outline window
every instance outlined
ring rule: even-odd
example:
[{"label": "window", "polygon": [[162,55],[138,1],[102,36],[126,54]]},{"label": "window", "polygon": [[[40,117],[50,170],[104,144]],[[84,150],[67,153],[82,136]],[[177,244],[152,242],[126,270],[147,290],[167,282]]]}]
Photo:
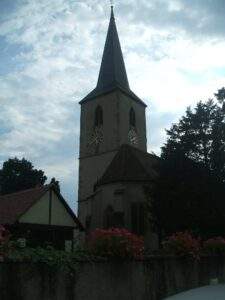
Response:
[{"label": "window", "polygon": [[115,212],[111,205],[110,205],[105,209],[104,216],[104,228],[107,229],[114,227],[120,227],[120,228],[124,227],[124,213],[122,212]]},{"label": "window", "polygon": [[144,235],[145,231],[145,218],[144,203],[139,203],[135,202],[131,204],[131,220],[132,232],[133,232],[139,235]]},{"label": "window", "polygon": [[87,217],[86,215],[85,224],[86,233],[89,233],[91,226],[91,218],[92,220],[91,215],[88,215]]},{"label": "window", "polygon": [[101,106],[97,106],[96,110],[95,111],[95,119],[94,123],[95,127],[98,127],[103,125],[103,112]]},{"label": "window", "polygon": [[104,213],[104,221],[103,219],[104,228],[107,229],[113,227],[114,223],[113,225],[113,217],[114,211],[112,207],[112,206],[109,205],[105,210]]},{"label": "window", "polygon": [[124,194],[124,189],[118,189],[114,191],[114,195],[120,195]]},{"label": "window", "polygon": [[118,228],[123,228],[125,224],[124,223],[124,213],[122,212],[115,212],[113,218],[114,226]]},{"label": "window", "polygon": [[137,126],[136,125],[136,122],[135,113],[133,108],[130,109],[129,118],[130,126],[133,127]]}]

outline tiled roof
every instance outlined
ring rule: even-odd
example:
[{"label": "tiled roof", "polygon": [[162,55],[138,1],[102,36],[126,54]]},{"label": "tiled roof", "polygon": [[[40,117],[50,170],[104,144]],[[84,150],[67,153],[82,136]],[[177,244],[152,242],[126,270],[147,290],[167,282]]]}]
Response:
[{"label": "tiled roof", "polygon": [[2,196],[0,196],[0,224],[12,224],[16,222],[22,214],[26,212],[30,207],[36,203],[49,188],[49,186],[42,186],[40,187],[34,188]]},{"label": "tiled roof", "polygon": [[125,144],[122,145],[110,164],[101,178],[96,184],[99,185],[116,182],[145,182],[154,181],[158,176],[159,157],[140,150],[130,145]]},{"label": "tiled roof", "polygon": [[79,221],[74,213],[60,193],[55,189],[53,185],[47,185],[38,187],[18,192],[0,196],[0,224],[13,224],[36,203],[50,188],[53,189],[74,221],[80,229],[84,229],[82,225]]}]

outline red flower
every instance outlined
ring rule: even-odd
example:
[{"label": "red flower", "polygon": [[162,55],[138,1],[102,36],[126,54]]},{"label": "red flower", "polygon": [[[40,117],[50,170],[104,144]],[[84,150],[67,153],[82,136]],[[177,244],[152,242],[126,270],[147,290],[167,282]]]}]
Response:
[{"label": "red flower", "polygon": [[91,252],[96,255],[108,257],[113,258],[121,258],[125,259],[130,258],[140,258],[143,256],[144,244],[143,239],[129,232],[128,230],[119,228],[111,228],[107,230],[101,229],[97,229],[93,231],[90,235],[88,239],[88,245]]},{"label": "red flower", "polygon": [[209,239],[203,243],[203,251],[209,254],[225,254],[225,239],[222,237],[214,237]]},{"label": "red flower", "polygon": [[199,257],[200,249],[200,239],[198,238],[194,238],[189,232],[185,231],[186,232],[179,232],[175,233],[169,237],[168,238],[167,240],[163,242],[163,247],[166,252],[177,255],[189,255],[193,257],[198,258]]}]

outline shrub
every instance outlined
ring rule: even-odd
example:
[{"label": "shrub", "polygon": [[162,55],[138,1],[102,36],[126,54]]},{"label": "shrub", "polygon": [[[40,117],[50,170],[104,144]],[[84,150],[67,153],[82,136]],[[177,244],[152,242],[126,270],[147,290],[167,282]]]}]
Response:
[{"label": "shrub", "polygon": [[7,246],[10,236],[10,234],[8,230],[2,225],[0,225],[0,261],[4,260],[4,257],[7,251]]},{"label": "shrub", "polygon": [[114,228],[106,230],[101,229],[97,229],[92,232],[88,238],[88,245],[89,251],[93,254],[97,256],[101,256],[113,259],[141,259],[143,256],[144,247],[144,243],[143,238],[131,233],[127,229]]},{"label": "shrub", "polygon": [[206,240],[203,244],[203,253],[215,255],[220,255],[225,254],[225,239],[221,237],[216,237]]},{"label": "shrub", "polygon": [[198,238],[194,238],[190,233],[186,231],[187,232],[179,232],[175,233],[169,237],[168,238],[167,240],[163,242],[163,248],[166,253],[183,256],[191,256],[195,258],[199,258],[200,248],[200,239]]}]

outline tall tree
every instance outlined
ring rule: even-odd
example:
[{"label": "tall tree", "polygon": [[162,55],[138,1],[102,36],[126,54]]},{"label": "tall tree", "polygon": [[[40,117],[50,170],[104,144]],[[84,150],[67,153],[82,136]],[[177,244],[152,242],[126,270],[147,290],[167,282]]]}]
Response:
[{"label": "tall tree", "polygon": [[225,137],[225,131],[223,105],[225,99],[223,92],[223,88],[216,94],[219,104],[210,99],[204,103],[201,100],[194,109],[188,108],[185,114],[177,124],[173,124],[170,130],[167,131],[168,138],[166,144],[162,147],[160,176],[154,188],[151,192],[153,202],[151,206],[152,214],[156,216],[154,220],[158,228],[161,233],[169,234],[178,230],[191,230],[204,236],[221,235],[225,235]]},{"label": "tall tree", "polygon": [[168,158],[175,152],[179,151],[186,157],[196,162],[202,163],[206,167],[220,175],[222,180],[225,180],[225,129],[224,114],[220,106],[210,99],[205,103],[200,101],[195,108],[193,112],[190,107],[186,110],[186,115],[182,117],[180,121],[172,126],[170,130],[167,130],[168,139],[166,144],[162,148],[162,158]]},{"label": "tall tree", "polygon": [[54,186],[56,190],[60,193],[60,186],[59,181],[56,180],[55,177],[53,177],[50,182],[50,185]]},{"label": "tall tree", "polygon": [[21,159],[16,158],[9,159],[3,163],[3,167],[0,171],[0,192],[2,195],[15,192],[26,189],[32,188],[38,185],[43,185],[48,178],[44,175],[44,171],[35,169],[34,168],[31,162],[27,161],[25,158]]}]

